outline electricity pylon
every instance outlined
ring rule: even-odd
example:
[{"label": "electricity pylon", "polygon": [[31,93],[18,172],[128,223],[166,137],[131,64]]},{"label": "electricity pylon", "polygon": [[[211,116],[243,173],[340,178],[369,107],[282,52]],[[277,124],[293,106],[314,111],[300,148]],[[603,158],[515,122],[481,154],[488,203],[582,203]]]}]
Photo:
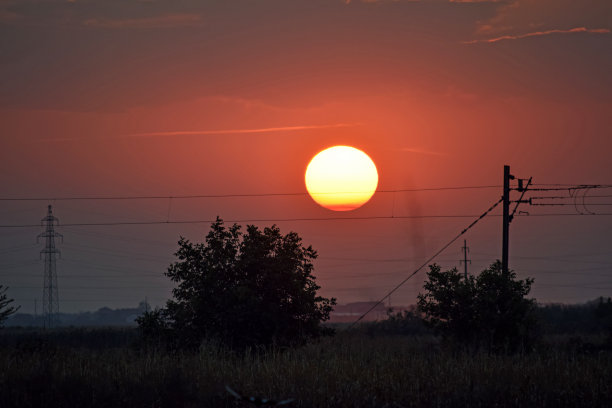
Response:
[{"label": "electricity pylon", "polygon": [[52,206],[49,204],[47,216],[41,220],[41,225],[45,226],[45,231],[37,236],[37,243],[39,238],[45,238],[45,248],[40,251],[41,257],[44,253],[44,277],[43,300],[43,319],[45,328],[49,328],[56,327],[59,322],[59,311],[58,290],[56,266],[56,254],[59,255],[60,251],[55,246],[55,238],[58,237],[63,240],[63,236],[54,230],[55,226],[59,224],[59,220],[52,213]]}]

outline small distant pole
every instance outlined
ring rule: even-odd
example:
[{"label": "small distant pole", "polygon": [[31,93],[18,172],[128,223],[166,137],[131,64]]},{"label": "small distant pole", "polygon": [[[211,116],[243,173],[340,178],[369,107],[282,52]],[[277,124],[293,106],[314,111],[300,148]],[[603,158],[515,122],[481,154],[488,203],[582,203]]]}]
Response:
[{"label": "small distant pole", "polygon": [[464,255],[464,259],[462,260],[460,260],[460,264],[463,263],[464,265],[464,277],[467,281],[468,271],[468,261],[471,265],[471,260],[468,260],[467,258],[467,254],[469,251],[469,247],[467,247],[467,244],[465,239],[464,241],[464,245],[462,248]]}]

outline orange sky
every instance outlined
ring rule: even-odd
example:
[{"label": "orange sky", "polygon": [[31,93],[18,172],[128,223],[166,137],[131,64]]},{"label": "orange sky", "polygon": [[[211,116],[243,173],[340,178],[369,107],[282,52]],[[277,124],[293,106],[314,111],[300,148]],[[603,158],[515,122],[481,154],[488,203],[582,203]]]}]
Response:
[{"label": "orange sky", "polygon": [[[454,1],[390,1],[278,0],[207,2],[191,1],[1,1],[0,6],[0,120],[2,197],[30,197],[304,192],[304,171],[311,157],[324,148],[339,144],[354,146],[368,153],[378,165],[380,190],[500,184],[503,164],[511,164],[513,173],[538,183],[612,183],[610,159],[612,120],[612,63],[611,4],[608,0]],[[340,302],[377,299],[471,221],[467,219],[279,222],[282,231],[296,230],[321,253],[316,271],[325,295],[338,297]],[[170,286],[165,278],[150,277],[166,269],[179,234],[201,240],[207,225],[150,227],[84,227],[64,229],[63,261],[58,265],[62,311],[134,305],[145,296],[160,305]],[[519,218],[512,225],[511,265],[522,276],[536,277],[533,294],[541,301],[580,302],[612,291],[611,217],[567,217]],[[338,215],[316,205],[307,196],[171,201],[171,219],[313,218]],[[377,194],[352,216],[479,214],[501,195],[499,189]],[[0,229],[0,283],[12,286],[11,293],[27,312],[42,292],[42,264],[37,263],[39,246],[31,245],[38,229]],[[53,202],[61,222],[163,220],[168,216],[169,200],[142,202]],[[500,257],[500,220],[492,216],[467,235],[475,272]],[[36,223],[44,215],[47,202],[0,202],[0,224]],[[412,303],[423,279],[419,275],[392,299],[399,304]],[[461,242],[440,257],[443,266],[458,264]],[[535,214],[558,211],[553,208],[523,208]],[[611,212],[609,207],[597,206],[597,212]]]}]

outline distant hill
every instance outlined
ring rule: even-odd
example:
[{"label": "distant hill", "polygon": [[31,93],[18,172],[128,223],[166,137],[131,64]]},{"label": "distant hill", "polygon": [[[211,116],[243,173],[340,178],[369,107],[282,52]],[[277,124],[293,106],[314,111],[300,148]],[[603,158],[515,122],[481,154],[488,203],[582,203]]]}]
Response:
[{"label": "distant hill", "polygon": [[[150,310],[150,306],[142,300],[136,308],[110,309],[112,308],[104,307],[92,312],[83,312],[71,314],[69,313],[59,313],[59,325],[65,327],[69,326],[78,327],[115,326],[136,326],[135,319],[147,310]],[[42,316],[23,313],[17,313],[9,318],[4,325],[7,327],[41,327],[44,325]]]}]

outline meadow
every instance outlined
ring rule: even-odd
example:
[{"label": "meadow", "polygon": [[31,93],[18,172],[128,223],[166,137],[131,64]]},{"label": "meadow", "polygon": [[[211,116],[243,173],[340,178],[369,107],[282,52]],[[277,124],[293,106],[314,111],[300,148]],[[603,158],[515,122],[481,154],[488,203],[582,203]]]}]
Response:
[{"label": "meadow", "polygon": [[205,344],[195,353],[145,350],[135,346],[138,336],[134,329],[61,329],[46,332],[18,329],[0,330],[0,407],[225,407],[250,406],[234,399],[225,389],[226,384],[245,395],[256,395],[278,400],[293,398],[290,407],[605,407],[612,401],[612,352],[603,346],[604,336],[584,338],[548,335],[533,353],[512,355],[489,354],[483,351],[458,351],[442,345],[430,334],[402,335],[379,334],[363,329],[340,332],[336,335],[300,348],[241,353],[236,353],[214,344]]}]

